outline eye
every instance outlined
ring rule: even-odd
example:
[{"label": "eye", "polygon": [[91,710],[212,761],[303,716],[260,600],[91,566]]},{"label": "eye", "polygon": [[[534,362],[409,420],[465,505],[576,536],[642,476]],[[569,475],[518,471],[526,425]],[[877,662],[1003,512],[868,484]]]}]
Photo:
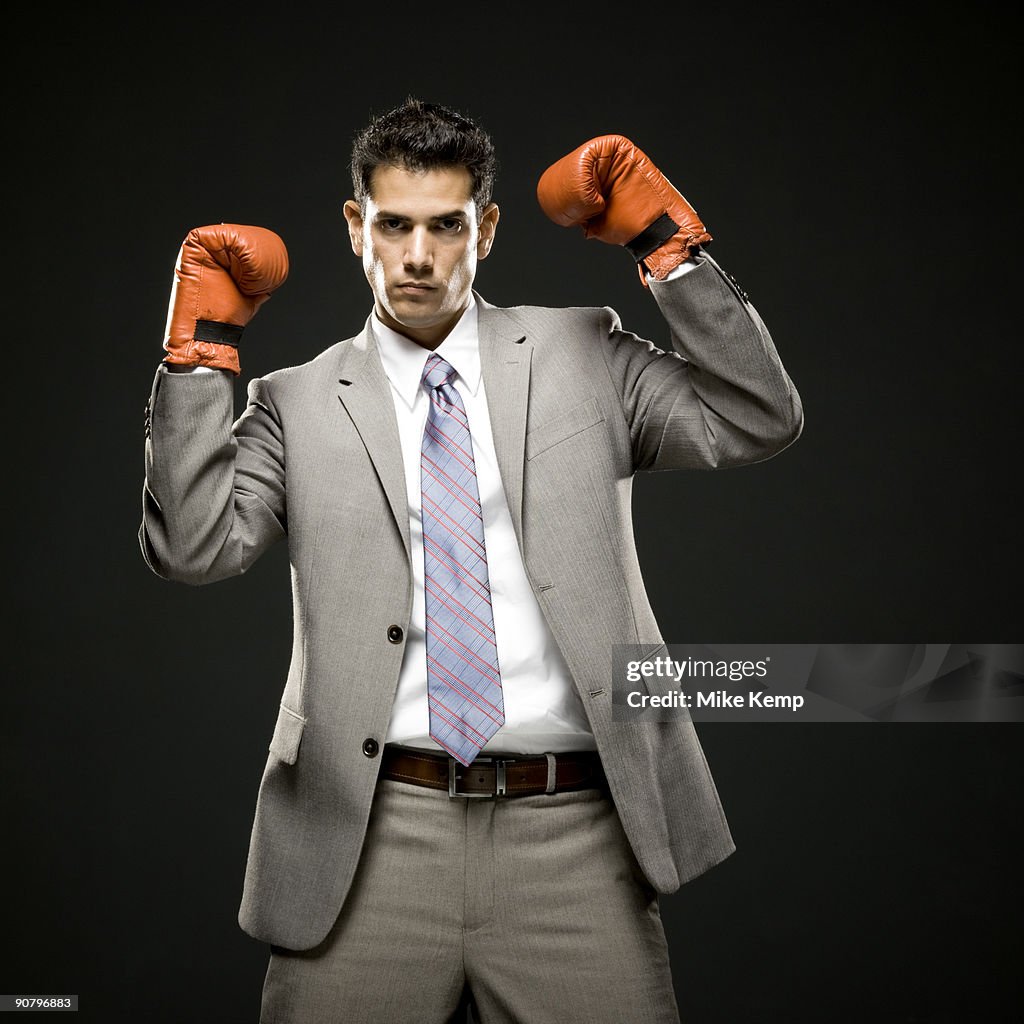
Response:
[{"label": "eye", "polygon": [[442,231],[453,234],[461,231],[463,225],[461,220],[456,218],[446,218],[438,222],[438,226]]},{"label": "eye", "polygon": [[377,222],[383,231],[393,233],[400,231],[404,226],[404,221],[398,218],[383,218]]}]

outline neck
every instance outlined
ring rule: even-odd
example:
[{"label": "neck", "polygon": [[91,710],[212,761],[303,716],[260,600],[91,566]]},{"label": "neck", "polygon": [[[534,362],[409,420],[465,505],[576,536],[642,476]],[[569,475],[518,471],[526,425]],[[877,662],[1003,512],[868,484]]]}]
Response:
[{"label": "neck", "polygon": [[379,303],[374,304],[377,318],[384,324],[428,351],[435,351],[447,337],[469,307],[471,299],[467,299],[466,303],[455,313],[445,321],[422,328],[412,327],[397,320],[381,307]]}]

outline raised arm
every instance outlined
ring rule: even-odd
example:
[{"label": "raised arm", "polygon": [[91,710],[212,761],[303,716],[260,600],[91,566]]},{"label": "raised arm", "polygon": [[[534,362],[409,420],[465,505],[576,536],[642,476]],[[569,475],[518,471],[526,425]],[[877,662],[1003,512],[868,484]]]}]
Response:
[{"label": "raised arm", "polygon": [[765,324],[736,282],[702,249],[712,238],[694,209],[638,147],[621,135],[595,137],[548,167],[537,184],[538,200],[548,217],[564,227],[581,227],[585,237],[624,247],[635,260],[644,286],[649,287],[670,329],[673,351],[667,352],[621,329],[616,315],[609,309],[608,343],[601,347],[631,430],[635,470],[656,470],[726,467],[761,461],[781,451],[799,436],[803,422],[802,401],[785,370]]},{"label": "raised arm", "polygon": [[[282,429],[267,380],[255,380],[249,384],[247,409],[234,424],[234,376],[241,372],[236,351],[243,329],[261,305],[287,276],[287,254],[279,237],[263,228],[224,224],[192,230],[183,242],[175,272],[164,345],[168,355],[157,370],[146,412],[145,476],[140,544],[146,563],[161,577],[193,584],[206,583],[241,573],[286,530],[285,471]],[[174,372],[209,367],[212,372]]]}]

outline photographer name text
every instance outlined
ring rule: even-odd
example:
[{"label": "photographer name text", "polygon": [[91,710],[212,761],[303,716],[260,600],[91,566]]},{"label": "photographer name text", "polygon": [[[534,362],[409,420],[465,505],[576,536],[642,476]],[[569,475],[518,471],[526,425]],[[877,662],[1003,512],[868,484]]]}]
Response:
[{"label": "photographer name text", "polygon": [[[763,690],[748,690],[745,694],[732,692],[722,689],[697,689],[690,691],[679,688],[660,694],[637,690],[628,691],[625,701],[630,708],[731,709],[787,709],[796,712],[805,706],[805,698],[798,694],[779,694],[767,693]],[[626,667],[626,680],[631,683],[653,678],[666,680],[678,685],[685,679],[691,682],[697,679],[740,681],[753,678],[764,678],[768,673],[769,657],[759,660],[734,661],[693,659],[678,661],[666,656],[642,661],[629,661]]]}]

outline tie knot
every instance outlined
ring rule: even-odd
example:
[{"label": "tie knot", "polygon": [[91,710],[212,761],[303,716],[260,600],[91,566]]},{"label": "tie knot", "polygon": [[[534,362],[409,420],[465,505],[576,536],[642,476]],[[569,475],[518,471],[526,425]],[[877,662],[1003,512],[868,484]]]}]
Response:
[{"label": "tie knot", "polygon": [[440,386],[449,382],[456,372],[452,366],[439,355],[433,354],[426,360],[421,382],[428,392]]}]

